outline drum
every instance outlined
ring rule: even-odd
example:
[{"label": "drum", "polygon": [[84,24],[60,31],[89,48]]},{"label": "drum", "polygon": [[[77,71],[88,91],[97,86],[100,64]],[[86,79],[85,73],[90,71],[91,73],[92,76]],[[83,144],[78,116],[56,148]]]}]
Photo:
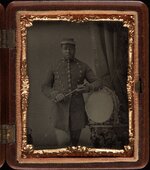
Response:
[{"label": "drum", "polygon": [[89,119],[90,120],[94,123],[103,123],[108,120],[109,120],[113,113],[114,115],[114,117],[118,117],[119,107],[119,100],[115,93],[115,92],[110,89],[106,87],[103,88],[98,91],[91,93],[87,99],[85,106],[86,111]]}]

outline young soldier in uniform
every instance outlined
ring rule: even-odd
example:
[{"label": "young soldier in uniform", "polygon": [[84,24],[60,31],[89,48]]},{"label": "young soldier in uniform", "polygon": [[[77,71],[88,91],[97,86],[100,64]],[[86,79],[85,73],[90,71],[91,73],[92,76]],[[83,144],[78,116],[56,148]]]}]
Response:
[{"label": "young soldier in uniform", "polygon": [[[75,58],[75,53],[76,47],[74,39],[71,38],[67,39],[61,40],[62,57],[59,62],[50,67],[50,71],[46,80],[42,88],[44,94],[52,101],[53,105],[54,122],[54,126],[69,133],[70,135],[70,145],[77,146],[82,128],[88,123],[88,119],[86,114],[84,101],[83,94],[88,92],[98,90],[101,85],[100,81],[97,78],[93,72],[88,65]],[[87,80],[87,84],[84,83],[84,80]]]}]

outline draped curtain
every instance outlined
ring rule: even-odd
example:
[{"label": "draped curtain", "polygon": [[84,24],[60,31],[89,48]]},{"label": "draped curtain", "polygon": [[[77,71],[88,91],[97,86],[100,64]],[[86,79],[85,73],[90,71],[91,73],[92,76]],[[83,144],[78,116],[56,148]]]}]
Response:
[{"label": "draped curtain", "polygon": [[128,56],[128,33],[127,29],[123,26],[121,22],[103,22],[99,24],[93,22],[90,26],[92,41],[93,56],[95,60],[95,67],[96,73],[99,78],[103,83],[103,85],[108,87],[114,91],[118,97],[120,102],[120,122],[123,123],[127,123],[128,119],[128,109],[127,90],[126,86],[127,80]]}]

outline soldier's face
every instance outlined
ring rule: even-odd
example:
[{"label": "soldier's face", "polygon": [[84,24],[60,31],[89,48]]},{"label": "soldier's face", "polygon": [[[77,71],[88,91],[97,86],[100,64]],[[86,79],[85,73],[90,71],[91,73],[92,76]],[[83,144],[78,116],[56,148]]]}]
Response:
[{"label": "soldier's face", "polygon": [[64,58],[67,59],[71,60],[72,59],[75,57],[75,45],[69,44],[64,44],[60,47],[62,48],[62,53]]}]

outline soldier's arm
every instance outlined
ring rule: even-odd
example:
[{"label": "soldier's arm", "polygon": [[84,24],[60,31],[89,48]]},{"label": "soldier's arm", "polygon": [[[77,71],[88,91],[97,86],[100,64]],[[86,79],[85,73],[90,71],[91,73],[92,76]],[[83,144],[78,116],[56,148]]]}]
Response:
[{"label": "soldier's arm", "polygon": [[54,73],[52,67],[51,68],[48,73],[46,79],[42,85],[42,89],[41,87],[43,94],[44,92],[44,95],[51,99],[54,99],[57,95],[59,92],[55,90],[54,90],[53,86],[54,82]]},{"label": "soldier's arm", "polygon": [[98,88],[102,88],[102,84],[101,80],[97,78],[97,77],[89,66],[86,65],[85,68],[85,77],[86,79],[89,83],[88,88],[89,86],[89,91],[94,91],[100,89]]}]

